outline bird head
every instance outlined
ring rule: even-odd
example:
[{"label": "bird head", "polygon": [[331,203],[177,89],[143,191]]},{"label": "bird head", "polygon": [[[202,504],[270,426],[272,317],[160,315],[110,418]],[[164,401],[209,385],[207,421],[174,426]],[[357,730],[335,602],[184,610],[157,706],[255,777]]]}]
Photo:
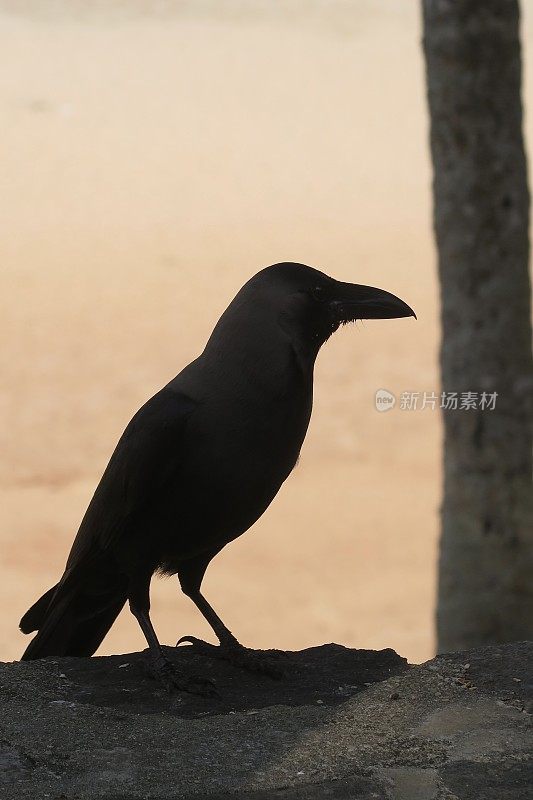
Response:
[{"label": "bird head", "polygon": [[254,276],[247,285],[253,293],[277,313],[279,324],[292,339],[305,346],[311,352],[318,349],[340,326],[358,320],[400,318],[416,315],[412,308],[394,294],[375,287],[338,281],[315,269],[298,263],[281,263],[266,268]]},{"label": "bird head", "polygon": [[338,281],[315,269],[299,263],[286,262],[270,266],[257,273],[243,286],[219,320],[208,343],[206,351],[227,355],[229,349],[224,345],[232,339],[241,344],[234,349],[239,352],[244,341],[262,358],[268,350],[277,359],[278,333],[289,339],[301,362],[312,363],[322,345],[340,326],[357,320],[395,318],[416,316],[413,310],[403,301],[391,293],[374,287]]}]

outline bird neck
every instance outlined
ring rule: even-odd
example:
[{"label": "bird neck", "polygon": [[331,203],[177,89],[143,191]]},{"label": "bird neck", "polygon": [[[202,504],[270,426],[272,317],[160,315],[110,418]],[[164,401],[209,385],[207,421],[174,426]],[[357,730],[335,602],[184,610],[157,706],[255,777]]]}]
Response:
[{"label": "bird neck", "polygon": [[294,391],[312,392],[313,374],[316,352],[307,349],[294,342],[287,331],[271,316],[249,313],[251,309],[241,308],[239,314],[223,315],[213,332],[199,360],[201,369],[220,379],[220,384],[231,385],[249,394],[256,392],[261,397],[276,397],[285,396]]}]

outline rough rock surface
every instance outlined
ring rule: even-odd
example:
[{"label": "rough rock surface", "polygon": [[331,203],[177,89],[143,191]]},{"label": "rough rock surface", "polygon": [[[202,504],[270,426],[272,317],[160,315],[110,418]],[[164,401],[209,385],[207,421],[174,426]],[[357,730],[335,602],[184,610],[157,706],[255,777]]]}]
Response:
[{"label": "rough rock surface", "polygon": [[349,650],[335,644],[287,654],[285,678],[279,681],[247,674],[225,663],[199,656],[189,646],[167,651],[184,670],[213,680],[219,692],[219,699],[203,699],[184,694],[169,696],[146,673],[143,653],[87,659],[66,658],[0,665],[0,798],[107,799],[115,800],[193,798],[200,800],[224,798],[307,800],[312,798],[382,800],[522,800],[533,798],[533,739],[530,725],[533,706],[533,643],[520,643],[440,656],[426,664],[411,667],[391,650],[378,652]]}]

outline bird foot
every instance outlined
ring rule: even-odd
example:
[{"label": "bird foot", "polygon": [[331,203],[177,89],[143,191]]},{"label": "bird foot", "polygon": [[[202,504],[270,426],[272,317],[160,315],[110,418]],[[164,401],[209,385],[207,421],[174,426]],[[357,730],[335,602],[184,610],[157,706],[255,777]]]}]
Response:
[{"label": "bird foot", "polygon": [[275,650],[259,651],[245,647],[236,640],[226,642],[222,642],[217,646],[192,636],[183,636],[178,641],[176,646],[186,642],[191,644],[198,653],[211,657],[225,660],[235,666],[254,673],[259,673],[278,680],[284,677],[286,672],[278,662],[287,657],[284,652]]},{"label": "bird foot", "polygon": [[169,694],[173,694],[180,691],[199,696],[209,698],[219,697],[219,695],[212,681],[202,678],[185,675],[180,671],[162,654],[150,657],[149,666],[149,670],[151,675],[160,682]]}]

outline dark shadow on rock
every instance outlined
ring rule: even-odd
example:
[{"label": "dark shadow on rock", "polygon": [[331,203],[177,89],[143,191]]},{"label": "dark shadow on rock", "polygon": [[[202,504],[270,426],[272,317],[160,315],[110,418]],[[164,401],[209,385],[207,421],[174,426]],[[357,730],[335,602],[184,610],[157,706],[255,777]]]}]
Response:
[{"label": "dark shadow on rock", "polygon": [[[331,780],[312,784],[304,784],[300,786],[290,786],[273,789],[245,791],[236,793],[232,792],[201,794],[194,794],[178,800],[395,800],[388,791],[388,787],[381,782],[370,777],[358,776],[352,776],[348,778]],[[113,800],[140,800],[132,795],[122,796],[117,795]],[[515,800],[524,800],[522,795]],[[420,798],[409,798],[409,800],[420,800]],[[506,797],[500,800],[512,800]]]},{"label": "dark shadow on rock", "polygon": [[371,685],[400,674],[408,669],[407,661],[388,648],[381,651],[351,650],[335,643],[284,654],[279,661],[285,672],[284,677],[278,680],[239,669],[224,661],[196,654],[193,647],[165,648],[165,652],[172,662],[187,675],[212,680],[219,694],[218,698],[204,698],[181,692],[170,696],[160,684],[148,674],[146,652],[86,659],[69,658],[61,659],[61,669],[66,678],[60,700],[110,708],[143,714],[166,714],[188,718],[195,718],[237,712],[248,712],[276,705],[294,706],[313,705],[336,706]]},{"label": "dark shadow on rock", "polygon": [[[437,656],[437,662],[457,667],[462,670],[463,679],[471,685],[501,700],[529,713],[533,713],[533,673],[531,669],[531,642],[524,641],[505,645],[481,647],[464,653],[448,653]],[[489,662],[491,666],[490,670],[486,669]]]},{"label": "dark shadow on rock", "polygon": [[533,764],[530,759],[522,763],[514,764],[488,764],[484,763],[476,764],[466,761],[457,762],[446,765],[442,771],[443,781],[448,789],[453,792],[462,800],[530,800],[533,796]]}]

